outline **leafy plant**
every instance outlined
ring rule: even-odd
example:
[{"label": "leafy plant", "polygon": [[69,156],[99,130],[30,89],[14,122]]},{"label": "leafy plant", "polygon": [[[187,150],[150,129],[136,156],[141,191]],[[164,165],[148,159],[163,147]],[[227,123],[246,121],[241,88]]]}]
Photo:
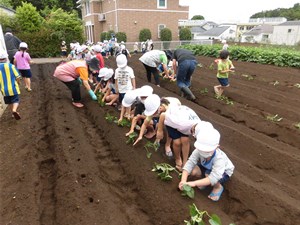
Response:
[{"label": "leafy plant", "polygon": [[153,172],[157,172],[160,179],[164,181],[168,181],[172,179],[172,175],[171,177],[170,172],[175,171],[180,177],[181,173],[180,172],[176,170],[176,168],[166,163],[159,163],[161,164],[155,163],[152,170]]},{"label": "leafy plant", "polygon": [[156,143],[154,143],[150,141],[146,141],[148,142],[144,145],[145,150],[146,148],[147,153],[147,157],[148,159],[151,158],[152,154],[150,151],[151,148],[153,148],[156,153],[160,145],[159,144],[159,143],[154,142]]},{"label": "leafy plant", "polygon": [[247,78],[249,80],[253,80],[255,78],[253,76],[245,74],[243,74],[240,76]]},{"label": "leafy plant", "polygon": [[129,144],[134,143],[135,139],[138,135],[136,132],[131,133],[128,137],[128,141],[127,139],[126,144]]},{"label": "leafy plant", "polygon": [[297,83],[294,85],[295,87],[300,89],[300,83]]},{"label": "leafy plant", "polygon": [[296,128],[300,130],[300,122],[294,125]]},{"label": "leafy plant", "polygon": [[200,94],[204,95],[208,93],[208,89],[206,88],[200,90]]},{"label": "leafy plant", "polygon": [[[208,219],[209,224],[214,225],[222,225],[221,220],[216,214],[209,215],[207,211],[201,211],[197,208],[195,204],[193,203],[194,204],[189,206],[190,210],[190,215],[191,217],[189,221],[184,220],[186,221],[183,222],[187,225],[204,225],[206,224],[204,220],[206,218],[204,218],[205,216],[209,218]],[[235,225],[232,223],[228,225]]]},{"label": "leafy plant", "polygon": [[126,127],[130,127],[131,125],[131,123],[128,119],[124,118],[119,122],[118,120],[114,121],[115,122],[119,125],[117,126]]},{"label": "leafy plant", "polygon": [[109,123],[110,121],[110,123],[115,121],[117,118],[116,116],[110,115],[108,112],[105,116],[105,118]]},{"label": "leafy plant", "polygon": [[98,103],[101,107],[105,106],[105,102],[103,101],[102,100],[104,95],[105,94],[99,91],[97,91],[95,95],[97,96],[97,101]]},{"label": "leafy plant", "polygon": [[270,115],[265,118],[268,120],[274,122],[279,122],[283,119],[281,116],[280,118],[278,114],[275,115]]},{"label": "leafy plant", "polygon": [[212,62],[208,68],[211,70],[214,70],[215,69],[214,64],[216,63]]},{"label": "leafy plant", "polygon": [[220,96],[216,95],[215,98],[219,100],[223,101],[228,105],[232,105],[235,103],[227,97],[223,95]]},{"label": "leafy plant", "polygon": [[272,83],[274,86],[275,86],[279,84],[279,80],[278,82],[277,80]]},{"label": "leafy plant", "polygon": [[192,199],[193,199],[195,194],[194,192],[194,188],[186,184],[185,185],[184,183],[183,188],[181,195],[184,196],[186,196]]}]

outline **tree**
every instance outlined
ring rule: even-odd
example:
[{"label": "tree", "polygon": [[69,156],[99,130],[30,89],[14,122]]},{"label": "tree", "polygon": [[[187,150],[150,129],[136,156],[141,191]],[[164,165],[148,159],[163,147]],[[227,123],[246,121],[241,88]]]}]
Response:
[{"label": "tree", "polygon": [[151,31],[149,29],[145,28],[146,29],[142,29],[139,34],[139,40],[140,42],[144,42],[151,39]]},{"label": "tree", "polygon": [[41,27],[44,20],[37,11],[35,7],[30,3],[26,3],[22,2],[22,6],[18,6],[16,10],[16,19],[17,25],[23,33],[24,32],[34,32],[40,30]]},{"label": "tree", "polygon": [[204,20],[205,18],[203,16],[199,15],[195,15],[190,19],[193,20]]},{"label": "tree", "polygon": [[0,0],[0,5],[4,6],[8,8],[12,8],[11,0]]},{"label": "tree", "polygon": [[172,33],[170,29],[169,28],[165,28],[163,29],[162,29],[160,33],[161,39],[162,42],[163,40],[163,45],[164,49],[169,49],[170,43],[171,40],[172,42]]},{"label": "tree", "polygon": [[45,22],[45,28],[52,30],[52,35],[58,36],[57,37],[61,40],[65,40],[66,42],[70,42],[73,40],[77,40],[78,42],[82,42],[83,40],[83,27],[82,22],[79,18],[76,11],[71,12],[67,12],[60,8],[59,9],[51,11],[51,12],[47,17],[46,21]]},{"label": "tree", "polygon": [[192,34],[190,30],[191,29],[184,27],[186,28],[181,28],[179,32],[179,39],[182,40],[191,40],[192,38]]}]

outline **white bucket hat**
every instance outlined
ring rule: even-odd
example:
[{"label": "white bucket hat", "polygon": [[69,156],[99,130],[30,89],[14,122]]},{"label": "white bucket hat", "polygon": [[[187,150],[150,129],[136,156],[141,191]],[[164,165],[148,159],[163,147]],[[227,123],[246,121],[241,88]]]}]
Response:
[{"label": "white bucket hat", "polygon": [[97,52],[101,52],[102,51],[102,47],[99,45],[95,45],[94,47],[94,51]]},{"label": "white bucket hat", "polygon": [[118,68],[123,68],[127,66],[127,59],[125,55],[123,54],[121,54],[117,56],[116,61]]},{"label": "white bucket hat", "polygon": [[148,96],[144,103],[145,109],[144,113],[146,116],[150,116],[154,114],[158,109],[160,105],[160,98],[158,95],[154,94],[151,94],[153,95]]},{"label": "white bucket hat", "polygon": [[201,130],[202,129],[209,129],[213,128],[213,126],[210,122],[204,121],[200,121],[196,124],[195,129],[194,136],[197,137],[197,136]]},{"label": "white bucket hat", "polygon": [[146,85],[142,86],[140,89],[139,87],[139,91],[138,95],[140,96],[147,97],[151,95],[152,93],[153,95],[153,89],[152,87],[148,85]]},{"label": "white bucket hat", "polygon": [[202,126],[199,131],[197,137],[196,135],[196,140],[194,144],[194,147],[199,150],[203,152],[209,152],[213,151],[218,147],[220,139],[220,133],[214,128],[208,125],[209,126]]},{"label": "white bucket hat", "polygon": [[122,105],[125,107],[130,107],[136,100],[138,92],[138,89],[134,89],[136,90],[130,90],[126,92],[122,101]]},{"label": "white bucket hat", "polygon": [[107,69],[106,72],[105,76],[103,77],[104,81],[106,81],[110,79],[113,75],[114,73],[113,69],[109,68],[111,69]]},{"label": "white bucket hat", "polygon": [[19,48],[28,48],[28,47],[27,43],[23,42],[21,42],[19,46]]},{"label": "white bucket hat", "polygon": [[98,77],[102,78],[100,77],[106,77],[104,76],[108,73],[108,69],[109,68],[105,67],[100,69]]}]

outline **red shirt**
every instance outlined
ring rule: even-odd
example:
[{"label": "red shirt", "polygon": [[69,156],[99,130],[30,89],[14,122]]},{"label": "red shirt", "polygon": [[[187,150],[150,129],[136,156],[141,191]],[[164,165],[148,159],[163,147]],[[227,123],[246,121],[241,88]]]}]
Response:
[{"label": "red shirt", "polygon": [[102,68],[104,68],[104,61],[103,57],[101,53],[97,53],[96,56],[96,57],[99,61],[99,66],[100,70]]}]

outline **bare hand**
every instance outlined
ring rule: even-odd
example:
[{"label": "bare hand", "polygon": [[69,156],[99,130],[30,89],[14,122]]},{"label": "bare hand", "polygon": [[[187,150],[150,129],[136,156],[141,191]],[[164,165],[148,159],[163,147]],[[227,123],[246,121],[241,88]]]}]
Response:
[{"label": "bare hand", "polygon": [[134,142],[133,146],[135,146],[141,139],[142,141],[142,137],[138,137],[136,141]]}]

